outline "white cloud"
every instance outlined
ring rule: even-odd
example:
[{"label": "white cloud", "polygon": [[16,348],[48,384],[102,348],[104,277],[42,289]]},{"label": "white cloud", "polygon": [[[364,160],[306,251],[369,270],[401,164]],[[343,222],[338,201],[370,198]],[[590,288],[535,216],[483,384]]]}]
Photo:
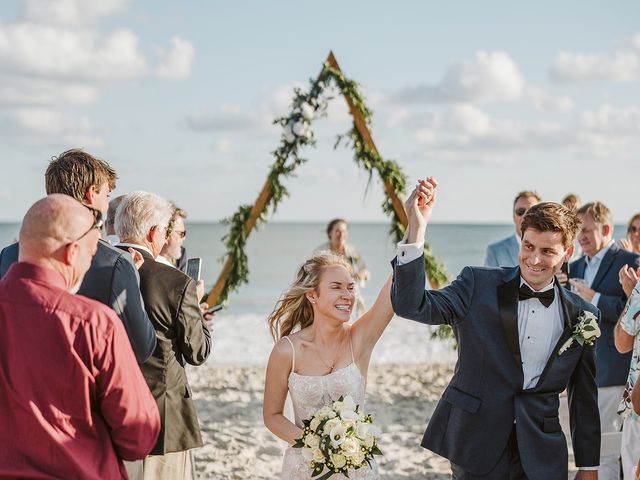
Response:
[{"label": "white cloud", "polygon": [[231,143],[226,139],[221,139],[217,141],[216,141],[214,145],[213,146],[214,151],[220,153],[226,153],[230,151],[231,149]]},{"label": "white cloud", "polygon": [[550,68],[550,75],[553,80],[564,83],[602,80],[616,82],[640,81],[640,35],[634,35],[626,44],[624,48],[609,54],[575,53],[562,51],[557,54]]},{"label": "white cloud", "polygon": [[144,75],[147,70],[147,62],[138,49],[138,39],[133,33],[126,31],[116,31],[101,41],[96,34],[89,31],[63,29],[56,27],[26,23],[0,26],[0,70],[6,73],[15,73],[25,75],[35,75],[45,78],[89,79],[102,81],[134,78]]},{"label": "white cloud", "polygon": [[171,49],[165,56],[158,68],[157,73],[159,77],[175,79],[183,79],[189,77],[194,59],[195,55],[195,50],[192,44],[186,40],[178,37],[172,37],[171,41],[172,45]]},{"label": "white cloud", "polygon": [[587,131],[616,136],[636,135],[640,134],[640,107],[635,106],[619,109],[609,105],[604,105],[594,111],[584,111],[580,117],[580,126]]},{"label": "white cloud", "polygon": [[538,110],[549,110],[565,112],[571,109],[572,103],[570,99],[566,97],[557,98],[539,88],[529,86],[514,60],[505,52],[490,52],[478,51],[474,58],[455,62],[446,71],[443,77],[437,85],[425,85],[405,88],[396,95],[396,100],[409,103],[422,102],[426,103],[457,102],[480,104],[484,104],[500,102],[522,102],[529,105]]},{"label": "white cloud", "polygon": [[34,105],[38,106],[51,105],[80,105],[93,103],[99,99],[100,95],[98,89],[92,85],[72,84],[40,79],[22,78],[18,82],[14,76],[0,76],[0,104],[7,105]]},{"label": "white cloud", "polygon": [[85,25],[96,21],[102,18],[122,11],[128,0],[101,0],[97,1],[77,0],[23,0],[23,9],[24,17],[30,21],[49,24],[71,26]]},{"label": "white cloud", "polygon": [[91,121],[86,117],[75,118],[57,111],[45,109],[28,108],[16,110],[10,113],[12,124],[10,134],[14,135],[19,139],[23,137],[33,143],[41,144],[72,145],[80,147],[97,147],[103,145],[103,141],[96,133]]}]

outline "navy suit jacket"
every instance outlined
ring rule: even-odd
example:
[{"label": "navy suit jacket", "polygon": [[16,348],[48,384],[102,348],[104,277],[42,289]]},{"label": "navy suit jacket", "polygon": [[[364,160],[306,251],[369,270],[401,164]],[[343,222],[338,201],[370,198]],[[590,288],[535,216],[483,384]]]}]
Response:
[{"label": "navy suit jacket", "polygon": [[566,388],[568,392],[571,432],[577,467],[599,465],[600,449],[600,426],[595,379],[594,346],[580,346],[577,341],[560,356],[556,353],[570,336],[579,315],[586,310],[598,315],[597,309],[565,289],[559,288],[565,328],[535,387],[523,390],[523,375],[519,344],[517,312],[520,271],[518,267],[502,268],[466,267],[452,284],[440,290],[425,290],[424,258],[399,266],[394,261],[394,275],[391,296],[394,311],[400,316],[431,325],[450,324],[456,333],[459,349],[454,374],[430,420],[421,445],[444,457],[474,475],[486,475],[494,468],[507,445],[511,432],[515,427],[522,466],[529,479],[566,479],[568,468],[567,446],[558,415],[560,393]]},{"label": "navy suit jacket", "polygon": [[[94,299],[112,308],[122,320],[133,350],[139,363],[145,362],[152,354],[156,345],[156,333],[146,313],[139,286],[139,276],[129,254],[113,247],[103,240],[99,240],[96,252],[80,287],[78,294]],[[0,278],[5,274],[11,264],[18,261],[19,249],[19,244],[15,243],[4,248],[0,254]]]},{"label": "navy suit jacket", "polygon": [[[614,327],[624,308],[627,298],[619,282],[618,273],[622,266],[629,265],[635,268],[640,266],[640,256],[624,250],[613,244],[603,258],[591,286],[592,289],[601,294],[597,306],[601,313],[601,319],[600,326],[602,334],[596,343],[596,359],[597,369],[596,384],[600,387],[625,385],[629,371],[632,352],[621,354],[617,351],[614,341]],[[587,260],[583,257],[569,264],[569,278],[584,278]]]}]

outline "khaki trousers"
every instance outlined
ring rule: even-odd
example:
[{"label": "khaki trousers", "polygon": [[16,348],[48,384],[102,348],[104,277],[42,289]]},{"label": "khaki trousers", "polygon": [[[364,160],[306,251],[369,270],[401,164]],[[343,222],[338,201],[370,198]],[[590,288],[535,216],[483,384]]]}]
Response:
[{"label": "khaki trousers", "polygon": [[134,462],[125,462],[125,466],[130,480],[195,480],[194,467],[191,449],[187,451],[173,452],[162,455],[151,455],[142,460]]}]

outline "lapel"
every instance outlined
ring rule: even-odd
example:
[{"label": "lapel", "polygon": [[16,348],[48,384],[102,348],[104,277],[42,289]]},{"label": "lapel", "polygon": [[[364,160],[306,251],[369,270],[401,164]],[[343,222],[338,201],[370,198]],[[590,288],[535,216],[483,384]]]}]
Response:
[{"label": "lapel", "polygon": [[575,266],[573,266],[569,276],[572,278],[584,278],[585,271],[586,267],[586,256],[582,256],[581,258],[575,261]]},{"label": "lapel", "polygon": [[518,266],[508,270],[503,278],[503,283],[499,284],[497,288],[498,302],[500,314],[500,320],[506,337],[507,345],[513,357],[519,371],[522,371],[522,365],[520,348],[519,343],[518,320],[518,292],[520,280],[520,270]]},{"label": "lapel", "polygon": [[573,302],[569,298],[565,289],[560,285],[556,278],[555,283],[556,289],[559,294],[559,298],[561,305],[561,313],[563,317],[563,322],[564,326],[563,331],[552,352],[535,387],[533,387],[534,390],[538,388],[542,385],[547,374],[556,359],[559,357],[558,352],[561,347],[570,337],[575,323],[579,314],[579,310]]},{"label": "lapel", "polygon": [[599,285],[604,278],[608,271],[611,267],[618,249],[617,245],[613,244],[609,249],[601,261],[597,272],[591,285],[591,288],[595,290]]}]

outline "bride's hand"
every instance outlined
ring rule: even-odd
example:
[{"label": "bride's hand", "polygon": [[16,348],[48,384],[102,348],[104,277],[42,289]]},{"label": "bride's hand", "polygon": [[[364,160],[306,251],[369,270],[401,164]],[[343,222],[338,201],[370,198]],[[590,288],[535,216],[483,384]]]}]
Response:
[{"label": "bride's hand", "polygon": [[409,236],[414,238],[409,239],[409,242],[419,241],[422,237],[427,224],[436,201],[436,188],[438,184],[437,180],[432,177],[428,177],[424,180],[420,180],[411,194],[407,199],[405,203],[405,208],[409,224]]}]

